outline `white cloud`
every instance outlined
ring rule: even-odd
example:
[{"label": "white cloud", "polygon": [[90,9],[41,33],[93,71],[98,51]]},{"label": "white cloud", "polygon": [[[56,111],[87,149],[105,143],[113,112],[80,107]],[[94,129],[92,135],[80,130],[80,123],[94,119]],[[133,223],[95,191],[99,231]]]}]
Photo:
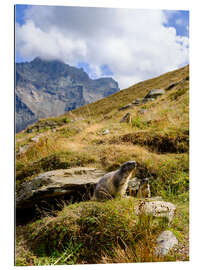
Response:
[{"label": "white cloud", "polygon": [[189,41],[187,37],[183,37],[177,36],[175,28],[163,26],[168,21],[169,15],[161,10],[144,10],[122,9],[88,8],[83,8],[44,6],[32,6],[26,13],[26,22],[23,26],[16,25],[16,47],[19,54],[28,59],[32,59],[37,56],[49,59],[60,59],[71,65],[77,65],[78,62],[88,62],[90,66],[91,71],[98,76],[102,76],[101,66],[105,64],[109,66],[110,70],[114,73],[113,77],[119,82],[120,88],[127,87],[139,81],[156,76],[162,73],[175,69],[188,62],[188,47]]}]

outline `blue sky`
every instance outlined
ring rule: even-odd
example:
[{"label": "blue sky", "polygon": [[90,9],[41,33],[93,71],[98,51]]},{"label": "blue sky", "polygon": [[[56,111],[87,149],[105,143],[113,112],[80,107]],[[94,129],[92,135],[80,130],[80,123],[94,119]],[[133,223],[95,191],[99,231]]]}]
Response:
[{"label": "blue sky", "polygon": [[24,18],[26,10],[29,6],[30,5],[16,5],[15,8],[16,22],[17,22],[21,25],[23,25],[25,23],[25,19]]},{"label": "blue sky", "polygon": [[[184,36],[190,37],[189,36],[189,11],[187,11],[181,10],[183,11],[175,12],[170,12],[169,21],[165,24],[168,28],[170,26],[175,28],[177,33],[177,35]],[[166,13],[168,13],[167,10]]]},{"label": "blue sky", "polygon": [[16,5],[16,62],[30,61],[34,58],[38,56],[45,59],[59,59],[70,65],[81,67],[94,79],[104,76],[112,76],[118,81],[122,88],[137,82],[183,66],[189,62],[189,11],[147,10],[125,9],[115,9],[72,7],[38,6],[22,5]]}]

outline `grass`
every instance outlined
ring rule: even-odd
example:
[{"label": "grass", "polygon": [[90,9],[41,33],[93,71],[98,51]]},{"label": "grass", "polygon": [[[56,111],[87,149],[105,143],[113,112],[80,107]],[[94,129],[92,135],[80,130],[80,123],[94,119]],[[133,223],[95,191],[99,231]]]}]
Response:
[{"label": "grass", "polygon": [[[154,249],[156,242],[156,238],[160,232],[166,229],[172,230],[177,236],[180,242],[183,240],[184,226],[187,219],[187,209],[183,212],[180,204],[173,222],[169,225],[165,218],[155,218],[143,215],[139,216],[135,215],[135,208],[139,201],[133,197],[128,199],[116,199],[102,203],[92,202],[83,202],[67,206],[55,217],[47,217],[22,227],[16,232],[22,236],[17,245],[21,246],[19,247],[17,256],[18,258],[17,265],[81,264],[93,263],[134,262],[141,262],[166,261],[170,257],[164,258],[159,258],[154,255]],[[27,262],[25,255],[29,253],[31,261]],[[178,253],[175,255],[177,259],[182,255]],[[26,245],[27,252],[23,253]],[[179,220],[181,214],[181,223]],[[187,256],[183,259],[187,260]]]},{"label": "grass", "polygon": [[[78,166],[89,166],[110,171],[117,169],[123,163],[129,160],[136,160],[137,168],[133,175],[139,178],[150,177],[151,192],[153,196],[162,196],[164,200],[174,202],[178,209],[170,226],[163,220],[155,220],[148,217],[137,217],[134,213],[134,208],[137,202],[136,198],[108,201],[103,203],[93,202],[82,202],[67,206],[55,216],[46,217],[16,228],[16,265],[41,265],[58,264],[140,262],[188,260],[189,194],[189,86],[188,74],[189,66],[140,83],[96,102],[82,107],[59,117],[44,119],[34,124],[32,133],[21,132],[16,135],[16,149],[25,145],[29,146],[25,152],[16,157],[16,187],[18,192],[22,183],[31,180],[39,173],[51,170],[67,168]],[[170,229],[177,237],[180,243],[178,250],[171,251],[165,258],[157,258],[153,253],[156,236],[165,229]],[[146,95],[151,88],[162,88],[166,89],[166,94],[153,101],[122,111],[117,111],[120,107]],[[120,123],[121,119],[127,112],[131,113],[132,123]],[[40,134],[39,142],[33,142],[29,139]],[[137,112],[141,109],[147,109],[143,115]],[[102,135],[105,129],[109,130],[108,135]]]}]

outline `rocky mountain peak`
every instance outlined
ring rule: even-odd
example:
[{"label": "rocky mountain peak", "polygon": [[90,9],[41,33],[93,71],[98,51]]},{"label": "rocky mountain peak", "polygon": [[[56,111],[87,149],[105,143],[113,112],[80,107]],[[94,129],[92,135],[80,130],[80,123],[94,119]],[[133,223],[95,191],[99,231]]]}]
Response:
[{"label": "rocky mountain peak", "polygon": [[[90,103],[119,91],[118,83],[112,78],[101,78],[94,80],[90,79],[87,73],[81,68],[73,67],[59,60],[45,60],[39,57],[37,57],[30,62],[20,63],[16,63],[16,80],[15,91],[18,98],[18,102],[16,102],[16,130],[17,132],[25,128],[31,120],[53,116],[57,116],[59,115],[88,103]],[[20,115],[18,115],[18,104],[23,104],[26,109],[26,117],[24,116],[24,112],[22,108],[20,108]],[[29,118],[29,122],[25,120]]]}]

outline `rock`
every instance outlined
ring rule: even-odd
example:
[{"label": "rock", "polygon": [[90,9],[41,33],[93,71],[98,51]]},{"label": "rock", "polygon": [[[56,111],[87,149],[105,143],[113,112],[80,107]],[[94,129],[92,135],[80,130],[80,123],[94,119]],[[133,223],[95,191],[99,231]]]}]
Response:
[{"label": "rock", "polygon": [[128,104],[118,109],[119,111],[128,109],[129,108],[133,105],[130,104]]},{"label": "rock", "polygon": [[77,119],[76,117],[76,121],[82,121],[86,119],[82,117],[78,117]]},{"label": "rock", "polygon": [[103,132],[103,135],[105,135],[109,134],[109,130],[107,129],[106,128]]},{"label": "rock", "polygon": [[166,91],[170,90],[176,86],[176,84],[177,86],[179,82],[174,82],[176,83],[172,83],[166,88],[165,89]]},{"label": "rock", "polygon": [[175,205],[169,202],[161,201],[142,201],[136,210],[136,214],[141,215],[139,214],[144,214],[151,215],[155,217],[166,217],[170,223],[172,221],[174,214],[176,208]]},{"label": "rock", "polygon": [[147,97],[143,98],[142,103],[143,104],[148,103],[146,102],[154,101],[156,99],[154,98],[145,98]]},{"label": "rock", "polygon": [[170,249],[171,249],[176,245],[178,245],[178,241],[174,234],[170,231],[168,230],[163,232],[158,236],[157,240],[157,244],[155,250],[155,254],[158,256],[166,256]]},{"label": "rock", "polygon": [[28,133],[32,133],[34,130],[31,128],[27,128],[26,131]]},{"label": "rock", "polygon": [[50,171],[40,174],[32,180],[28,182],[24,182],[16,196],[16,209],[22,209],[29,208],[40,202],[45,200],[49,200],[57,197],[66,195],[71,198],[73,197],[78,200],[80,197],[80,201],[81,200],[86,197],[90,197],[90,190],[92,192],[100,178],[105,174],[105,172],[94,168],[79,167],[70,169]]},{"label": "rock", "polygon": [[131,123],[131,113],[127,112],[129,113],[125,114],[125,115],[120,121],[120,123],[126,122],[127,123]]},{"label": "rock", "polygon": [[39,141],[40,136],[38,135],[30,139],[32,141],[38,143],[36,142],[40,142]]},{"label": "rock", "polygon": [[146,98],[156,98],[161,95],[165,94],[165,90],[161,89],[152,89],[152,91],[151,89],[145,97]]},{"label": "rock", "polygon": [[147,109],[139,109],[138,112],[138,114],[145,114],[147,111]]},{"label": "rock", "polygon": [[139,98],[132,102],[133,105],[137,105],[142,104],[142,100],[144,99]]},{"label": "rock", "polygon": [[130,180],[129,179],[127,191],[126,193],[131,196],[136,197],[143,198],[147,198],[151,197],[150,187],[149,182],[149,178],[139,179],[135,177],[136,178],[134,178]]},{"label": "rock", "polygon": [[29,145],[23,145],[25,146],[20,146],[18,151],[17,154],[20,155],[25,153],[29,147]]}]

